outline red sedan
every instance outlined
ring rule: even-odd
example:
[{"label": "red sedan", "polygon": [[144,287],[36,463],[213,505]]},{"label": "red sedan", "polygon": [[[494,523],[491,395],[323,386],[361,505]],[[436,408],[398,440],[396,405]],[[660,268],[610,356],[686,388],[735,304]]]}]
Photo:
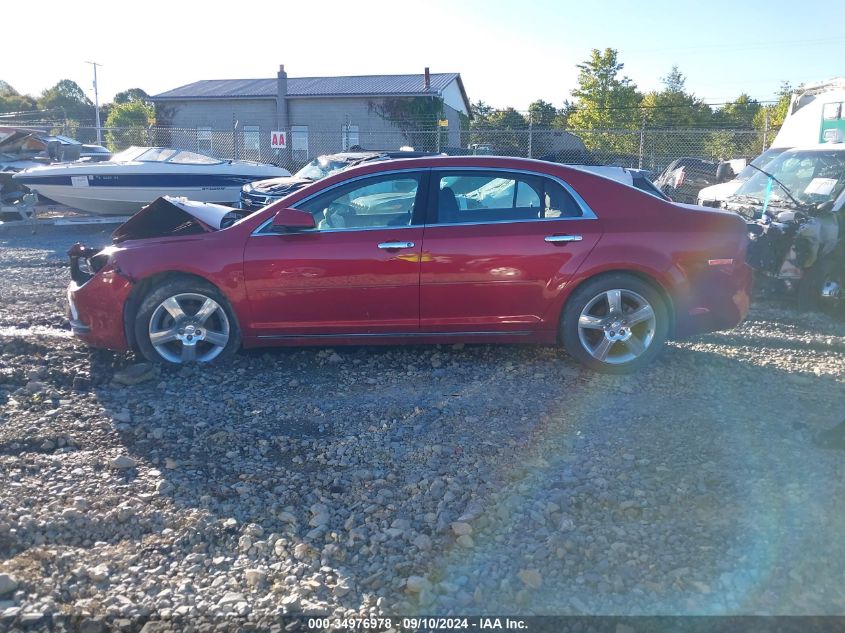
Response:
[{"label": "red sedan", "polygon": [[512,158],[480,157],[454,158],[439,157],[375,163],[346,171],[301,189],[274,204],[235,222],[214,206],[159,200],[114,232],[115,245],[97,253],[80,245],[71,250],[73,280],[68,292],[73,331],[90,345],[120,350],[134,349],[153,362],[205,362],[231,355],[241,346],[491,342],[562,343],[572,356],[593,369],[616,373],[632,371],[654,358],[668,339],[733,327],[745,317],[749,305],[750,271],[745,262],[746,228],[739,216],[711,209],[674,204],[600,176],[556,164]]}]

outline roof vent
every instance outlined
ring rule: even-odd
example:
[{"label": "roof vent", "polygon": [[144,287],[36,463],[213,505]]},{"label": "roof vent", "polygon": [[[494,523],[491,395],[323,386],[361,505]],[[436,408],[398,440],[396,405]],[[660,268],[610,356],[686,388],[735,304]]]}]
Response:
[{"label": "roof vent", "polygon": [[424,72],[424,89],[426,92],[430,91],[430,72],[429,67],[425,67]]}]

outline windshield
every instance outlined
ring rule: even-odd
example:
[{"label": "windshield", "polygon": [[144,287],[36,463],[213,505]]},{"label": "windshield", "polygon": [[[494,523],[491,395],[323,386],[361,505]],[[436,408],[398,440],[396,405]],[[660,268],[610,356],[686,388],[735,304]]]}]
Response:
[{"label": "windshield", "polygon": [[326,157],[318,157],[296,172],[295,177],[313,180],[316,181],[342,170],[349,166],[350,162],[335,160],[331,160]]},{"label": "windshield", "polygon": [[[790,189],[791,194],[799,203],[811,205],[835,199],[841,192],[845,183],[845,149],[831,149],[829,150],[810,150],[785,152],[769,163],[765,169]],[[769,176],[757,170],[736,192],[736,197],[749,197],[764,202],[769,186]],[[773,183],[769,197],[769,202],[792,204],[789,195],[778,185]]]},{"label": "windshield", "polygon": [[771,162],[789,148],[782,147],[780,148],[770,148],[756,158],[748,165],[741,170],[735,179],[742,182],[746,181],[759,171],[753,167],[755,166],[762,169],[766,169]]},{"label": "windshield", "polygon": [[113,155],[110,162],[126,162],[135,160],[149,148],[137,147],[133,146]]},{"label": "windshield", "polygon": [[200,165],[210,165],[219,164],[225,161],[191,151],[158,147],[154,148],[138,147],[133,146],[113,156],[110,162],[126,162],[131,161],[154,162],[165,162],[177,164]]}]

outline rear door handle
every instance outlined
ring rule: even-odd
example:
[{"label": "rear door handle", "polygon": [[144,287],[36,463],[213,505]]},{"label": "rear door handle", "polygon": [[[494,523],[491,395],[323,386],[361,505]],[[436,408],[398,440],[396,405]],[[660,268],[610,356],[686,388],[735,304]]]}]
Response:
[{"label": "rear door handle", "polygon": [[581,235],[549,235],[544,238],[545,241],[550,243],[569,242],[577,242],[583,239]]},{"label": "rear door handle", "polygon": [[402,249],[412,248],[415,246],[414,242],[406,241],[395,241],[391,242],[383,242],[378,244],[379,249],[387,250]]}]

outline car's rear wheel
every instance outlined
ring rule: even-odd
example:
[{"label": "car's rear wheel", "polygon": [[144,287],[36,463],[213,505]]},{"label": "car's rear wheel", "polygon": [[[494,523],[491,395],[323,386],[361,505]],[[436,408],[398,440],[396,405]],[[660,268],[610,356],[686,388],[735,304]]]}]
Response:
[{"label": "car's rear wheel", "polygon": [[621,374],[633,372],[649,362],[661,351],[669,332],[669,315],[665,300],[652,285],[635,276],[620,273],[602,276],[586,282],[574,292],[567,302],[562,315],[561,336],[567,351],[581,363],[595,370],[607,373]]},{"label": "car's rear wheel", "polygon": [[166,282],[160,286],[151,290],[143,300],[136,315],[134,328],[137,345],[144,357],[151,361],[177,364],[197,362],[207,362],[228,357],[236,351],[240,343],[240,334],[237,321],[226,299],[216,288],[202,281],[184,278],[177,278]]}]

